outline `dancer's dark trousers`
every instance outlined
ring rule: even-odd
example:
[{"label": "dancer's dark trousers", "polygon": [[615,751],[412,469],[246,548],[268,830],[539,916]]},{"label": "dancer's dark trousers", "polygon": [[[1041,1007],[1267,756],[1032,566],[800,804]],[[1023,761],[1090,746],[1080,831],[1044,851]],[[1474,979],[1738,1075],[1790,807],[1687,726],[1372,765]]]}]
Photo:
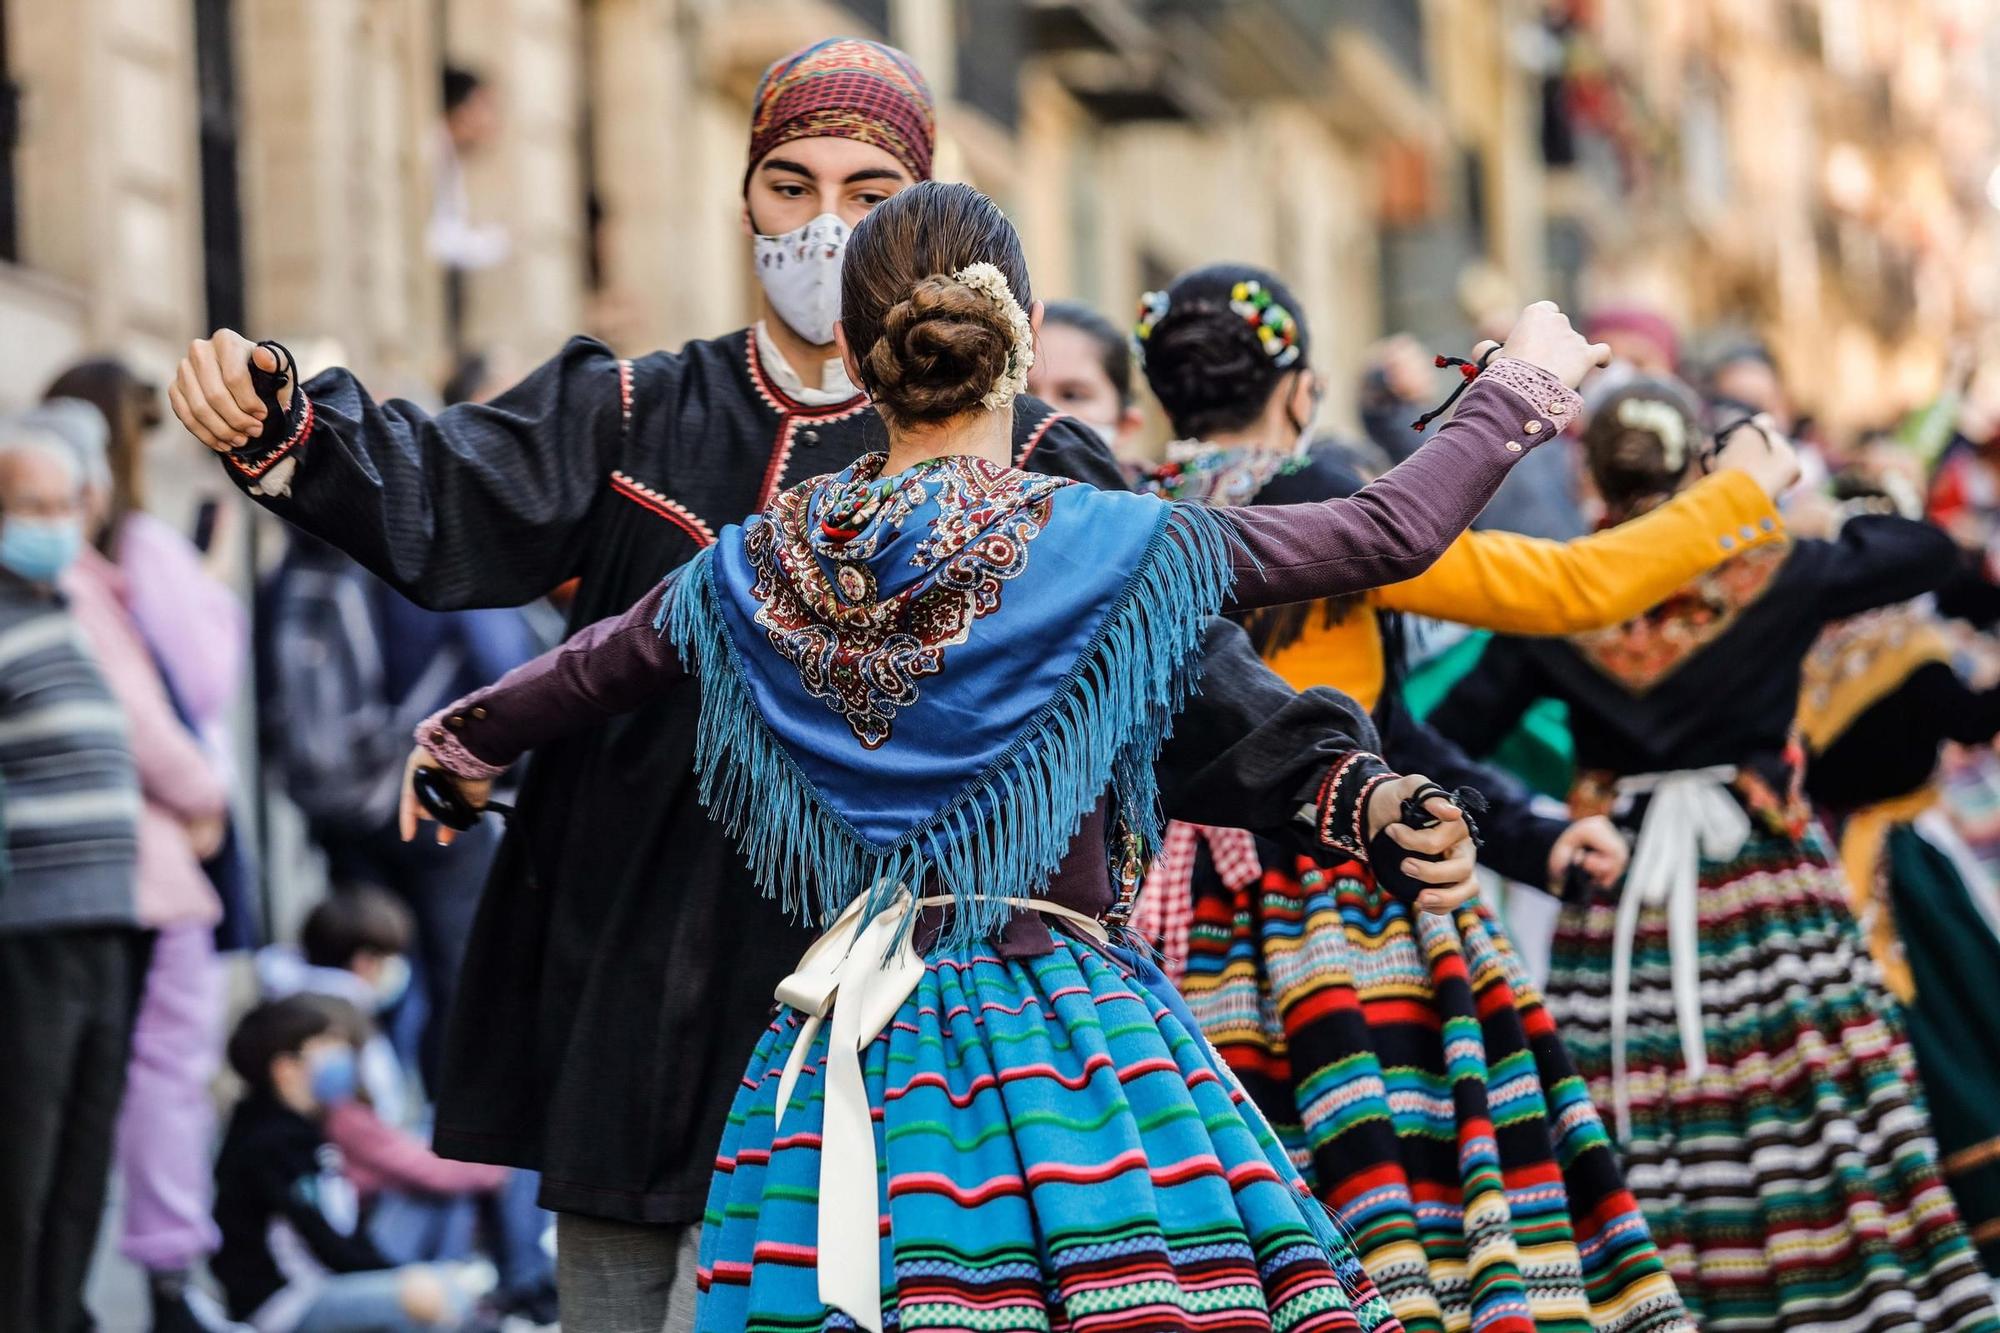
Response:
[{"label": "dancer's dark trousers", "polygon": [[0,933],[0,1333],[79,1333],[92,1327],[82,1296],[102,1217],[134,1020],[152,937],[129,927]]},{"label": "dancer's dark trousers", "polygon": [[700,1225],[662,1226],[603,1219],[562,1212],[557,1217],[558,1292],[563,1333],[691,1333],[694,1327],[695,1281]]}]

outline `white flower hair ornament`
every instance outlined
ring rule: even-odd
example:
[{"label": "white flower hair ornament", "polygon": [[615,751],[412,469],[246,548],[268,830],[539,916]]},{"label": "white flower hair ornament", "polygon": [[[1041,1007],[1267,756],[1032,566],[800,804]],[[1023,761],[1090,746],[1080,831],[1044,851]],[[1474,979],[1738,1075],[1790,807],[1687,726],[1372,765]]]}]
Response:
[{"label": "white flower hair ornament", "polygon": [[1013,294],[1004,274],[993,263],[977,262],[950,274],[953,280],[987,297],[1004,315],[1009,326],[1011,343],[1005,368],[979,402],[983,408],[996,411],[1006,407],[1026,389],[1027,375],[1035,360],[1032,326],[1027,314]]},{"label": "white flower hair ornament", "polygon": [[1620,425],[1628,428],[1647,431],[1660,440],[1663,451],[1663,461],[1669,471],[1677,472],[1686,467],[1688,448],[1686,421],[1681,412],[1671,403],[1658,399],[1633,396],[1618,403],[1617,418]]}]

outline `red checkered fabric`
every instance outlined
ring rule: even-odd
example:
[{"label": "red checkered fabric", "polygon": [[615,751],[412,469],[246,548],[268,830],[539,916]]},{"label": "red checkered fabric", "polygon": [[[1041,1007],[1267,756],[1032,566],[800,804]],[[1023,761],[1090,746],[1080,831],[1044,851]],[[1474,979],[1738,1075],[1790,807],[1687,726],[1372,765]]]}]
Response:
[{"label": "red checkered fabric", "polygon": [[754,98],[745,184],[758,162],[779,146],[801,138],[842,137],[872,144],[893,155],[917,180],[930,178],[935,141],[935,119],[932,95],[925,80],[908,56],[892,47],[865,39],[833,38],[811,45],[774,63],[764,74]]},{"label": "red checkered fabric", "polygon": [[1193,915],[1192,878],[1201,844],[1206,841],[1216,870],[1225,885],[1233,890],[1259,881],[1263,870],[1253,834],[1245,830],[1172,822],[1168,825],[1159,851],[1139,892],[1130,924],[1133,931],[1159,947],[1164,971],[1177,986],[1185,974]]}]

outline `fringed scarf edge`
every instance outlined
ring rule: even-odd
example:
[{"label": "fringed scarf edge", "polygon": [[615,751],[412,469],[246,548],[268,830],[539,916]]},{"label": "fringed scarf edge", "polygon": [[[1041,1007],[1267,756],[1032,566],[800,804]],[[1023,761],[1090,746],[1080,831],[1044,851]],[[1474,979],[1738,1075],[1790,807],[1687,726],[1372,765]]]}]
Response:
[{"label": "fringed scarf edge", "polygon": [[699,797],[740,849],[759,884],[789,912],[826,925],[859,893],[866,893],[865,920],[895,901],[899,885],[934,886],[958,900],[940,942],[954,948],[997,932],[1014,909],[988,895],[1030,895],[1043,889],[1108,782],[1127,826],[1149,851],[1158,845],[1160,816],[1154,764],[1176,714],[1199,684],[1203,622],[1218,612],[1234,580],[1229,555],[1242,544],[1234,527],[1218,513],[1178,503],[1167,508],[1141,560],[1070,673],[1014,741],[942,810],[886,847],[868,842],[820,796],[756,708],[739,651],[720,610],[710,546],[675,574],[656,623],[702,686],[696,757]]}]

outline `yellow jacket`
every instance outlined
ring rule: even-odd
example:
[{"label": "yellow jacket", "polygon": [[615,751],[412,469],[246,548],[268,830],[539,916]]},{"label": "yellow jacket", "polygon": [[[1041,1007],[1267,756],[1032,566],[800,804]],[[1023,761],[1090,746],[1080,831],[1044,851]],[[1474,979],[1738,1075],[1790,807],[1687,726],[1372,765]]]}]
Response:
[{"label": "yellow jacket", "polygon": [[[1769,497],[1744,472],[1726,471],[1700,481],[1649,514],[1566,543],[1490,530],[1466,531],[1424,575],[1369,592],[1364,599],[1368,609],[1400,611],[1510,634],[1563,635],[1619,624],[1653,607],[1689,581],[1748,548],[1785,539],[1785,529]],[[1314,616],[1301,637],[1269,658],[1273,668],[1297,689],[1326,685],[1341,689],[1372,710],[1385,680],[1384,648],[1375,615],[1355,611],[1331,626]]]}]

